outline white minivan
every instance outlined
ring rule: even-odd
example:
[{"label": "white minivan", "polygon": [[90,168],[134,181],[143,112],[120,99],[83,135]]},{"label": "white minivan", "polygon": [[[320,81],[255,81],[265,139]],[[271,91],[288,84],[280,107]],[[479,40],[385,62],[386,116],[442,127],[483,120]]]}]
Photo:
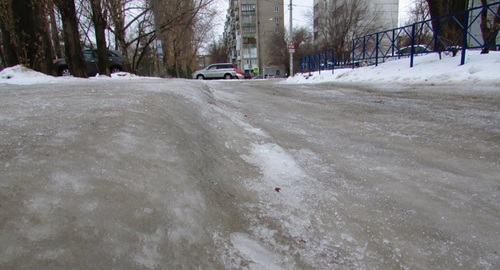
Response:
[{"label": "white minivan", "polygon": [[207,79],[231,79],[236,78],[241,79],[245,78],[243,72],[239,70],[231,63],[215,63],[217,64],[212,64],[203,69],[194,72],[192,75],[193,78],[202,80]]}]

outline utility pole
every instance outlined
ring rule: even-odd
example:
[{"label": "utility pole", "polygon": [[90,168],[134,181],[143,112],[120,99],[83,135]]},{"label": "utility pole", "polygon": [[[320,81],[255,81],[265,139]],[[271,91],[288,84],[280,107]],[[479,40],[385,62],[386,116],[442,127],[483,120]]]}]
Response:
[{"label": "utility pole", "polygon": [[240,40],[240,58],[241,64],[240,68],[243,72],[245,75],[245,68],[244,51],[243,40],[244,42],[243,33],[243,26],[242,21],[243,23],[242,14],[242,5],[241,1],[238,1],[238,15],[239,19],[238,19],[240,34],[239,36]]},{"label": "utility pole", "polygon": [[[290,7],[289,5],[290,13],[289,31],[290,35],[290,44],[293,44],[293,27],[292,25],[293,21],[292,12],[293,8],[292,4],[292,0],[290,0]],[[290,54],[290,72],[289,76],[292,77],[293,77],[294,72],[293,71],[293,50],[289,50]]]}]

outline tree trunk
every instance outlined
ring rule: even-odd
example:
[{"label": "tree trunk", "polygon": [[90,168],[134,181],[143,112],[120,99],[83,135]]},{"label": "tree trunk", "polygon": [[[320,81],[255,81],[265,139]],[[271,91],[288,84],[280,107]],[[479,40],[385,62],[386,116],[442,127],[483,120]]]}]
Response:
[{"label": "tree trunk", "polygon": [[103,15],[102,11],[101,0],[92,0],[90,1],[92,12],[92,19],[94,24],[96,41],[97,45],[98,66],[99,74],[104,75],[110,76],[108,53],[106,43],[105,32],[106,26],[106,22]]},{"label": "tree trunk", "polygon": [[[17,50],[17,55],[21,63],[28,67],[40,72],[48,74],[52,74],[52,51],[48,29],[49,29],[46,17],[47,6],[44,2],[35,0],[17,0],[12,2],[12,12],[13,18],[17,18],[14,23],[15,38],[17,38],[17,46],[13,49]],[[10,38],[14,38],[12,34]]]},{"label": "tree trunk", "polygon": [[58,8],[61,15],[63,26],[63,37],[65,45],[65,58],[71,72],[75,77],[86,78],[88,77],[85,66],[85,63],[83,55],[82,50],[78,28],[78,23],[76,13],[75,4],[74,0],[54,0],[54,2]]},{"label": "tree trunk", "polygon": [[438,38],[448,43],[455,42],[460,44],[445,44],[450,46],[455,45],[461,45],[461,35],[463,30],[460,25],[465,25],[465,13],[456,16],[457,22],[455,20],[439,19],[438,18],[442,16],[454,14],[458,12],[462,12],[468,9],[469,0],[427,0],[432,21],[432,25],[434,32],[434,37],[436,41],[435,45],[437,46],[436,50],[443,50],[443,44],[437,42]]},{"label": "tree trunk", "polygon": [[[498,33],[498,29],[500,28],[500,19],[496,16],[489,21],[488,14],[488,9],[485,7],[481,13],[481,21],[480,26],[484,43],[484,48],[481,53],[486,55],[491,50],[496,50],[496,41]],[[480,0],[483,6],[488,4],[488,0]],[[499,4],[496,14],[500,14],[500,6]]]},{"label": "tree trunk", "polygon": [[51,34],[54,52],[54,55],[57,57],[55,58],[59,58],[63,57],[59,33],[59,29],[56,20],[56,18],[54,10],[51,6],[50,8],[49,15],[50,15],[51,29]]},{"label": "tree trunk", "polygon": [[[3,57],[2,61],[5,66],[8,67],[14,66],[20,64],[20,62],[18,57],[17,52],[14,48],[15,48],[15,43],[12,42],[15,40],[11,35],[11,30],[10,32],[4,23],[4,19],[8,18],[9,17],[4,15],[6,14],[1,14],[0,19],[0,31],[2,35],[3,53]],[[7,11],[5,6],[2,5],[3,12]]]}]

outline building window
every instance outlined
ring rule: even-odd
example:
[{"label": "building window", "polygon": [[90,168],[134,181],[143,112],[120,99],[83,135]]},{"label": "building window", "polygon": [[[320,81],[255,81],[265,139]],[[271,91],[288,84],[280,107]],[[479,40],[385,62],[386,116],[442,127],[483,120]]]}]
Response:
[{"label": "building window", "polygon": [[246,34],[256,33],[256,27],[247,27],[243,28],[243,33]]},{"label": "building window", "polygon": [[255,16],[242,16],[242,23],[254,23],[255,21]]},{"label": "building window", "polygon": [[243,38],[243,44],[256,44],[256,38],[254,37],[250,37],[246,38]]},{"label": "building window", "polygon": [[277,5],[274,9],[274,12],[277,13],[279,12],[279,8]]},{"label": "building window", "polygon": [[254,4],[244,4],[241,6],[242,12],[250,12],[255,11],[256,7],[256,5]]},{"label": "building window", "polygon": [[280,18],[279,17],[275,17],[274,20],[276,23],[277,24],[281,21],[279,20]]}]

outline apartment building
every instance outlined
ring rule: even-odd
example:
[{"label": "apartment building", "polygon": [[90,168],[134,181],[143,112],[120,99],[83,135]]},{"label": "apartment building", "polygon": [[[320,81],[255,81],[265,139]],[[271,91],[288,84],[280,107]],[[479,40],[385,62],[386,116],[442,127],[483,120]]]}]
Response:
[{"label": "apartment building", "polygon": [[[369,6],[368,10],[376,12],[378,20],[375,24],[381,30],[390,29],[398,27],[399,4],[399,0],[365,0],[364,4]],[[334,11],[341,8],[346,3],[351,3],[357,0],[314,0],[314,36],[315,42],[321,42],[320,27],[326,24],[321,22],[325,18],[324,14],[330,14]],[[356,2],[360,3],[362,2],[358,1]]]},{"label": "apartment building", "polygon": [[225,24],[224,37],[225,41],[228,46],[228,61],[235,63],[239,69],[250,75],[255,76],[259,75],[264,76],[281,76],[285,75],[285,63],[274,63],[270,56],[272,53],[271,47],[281,45],[273,43],[277,34],[282,41],[284,37],[284,21],[283,0],[230,0]]}]

